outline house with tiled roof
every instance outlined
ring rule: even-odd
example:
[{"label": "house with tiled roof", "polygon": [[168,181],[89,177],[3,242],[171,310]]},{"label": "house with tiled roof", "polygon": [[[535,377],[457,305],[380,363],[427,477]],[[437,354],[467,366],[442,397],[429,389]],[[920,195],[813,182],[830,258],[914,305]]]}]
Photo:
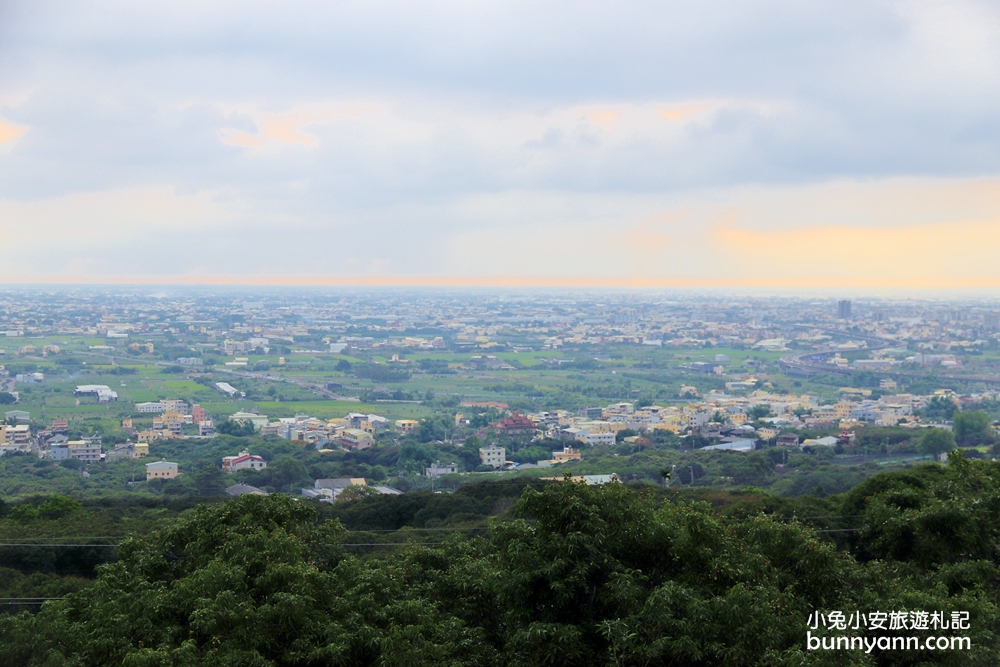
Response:
[{"label": "house with tiled roof", "polygon": [[529,418],[515,411],[510,415],[503,418],[493,425],[493,429],[498,433],[508,435],[516,435],[535,432],[536,428],[535,423]]},{"label": "house with tiled roof", "polygon": [[265,460],[261,457],[256,455],[250,455],[247,450],[243,450],[239,455],[233,456],[223,457],[222,462],[222,468],[225,473],[234,473],[242,469],[260,470],[265,469],[267,465]]}]

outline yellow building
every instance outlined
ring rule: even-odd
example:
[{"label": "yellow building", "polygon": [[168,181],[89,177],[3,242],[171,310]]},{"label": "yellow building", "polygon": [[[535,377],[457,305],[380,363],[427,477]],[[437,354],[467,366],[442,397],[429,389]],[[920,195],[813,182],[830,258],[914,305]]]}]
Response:
[{"label": "yellow building", "polygon": [[852,407],[852,403],[847,401],[842,401],[837,403],[833,406],[833,410],[835,418],[840,419],[845,419],[849,418]]},{"label": "yellow building", "polygon": [[416,420],[406,419],[400,419],[395,421],[395,426],[396,430],[403,434],[409,434],[418,429],[420,423]]},{"label": "yellow building", "polygon": [[161,461],[146,464],[147,474],[147,480],[158,479],[172,479],[178,476],[178,464],[171,462]]},{"label": "yellow building", "polygon": [[172,423],[184,423],[184,415],[178,412],[166,412],[161,415],[162,422],[165,426],[169,426]]},{"label": "yellow building", "polygon": [[122,428],[133,428],[133,425],[131,417],[127,417],[122,420]]},{"label": "yellow building", "polygon": [[139,443],[135,444],[135,448],[136,458],[144,457],[149,455],[149,447],[148,443]]},{"label": "yellow building", "polygon": [[145,430],[138,433],[137,436],[139,443],[148,443],[156,440],[162,438],[162,431]]},{"label": "yellow building", "polygon": [[559,463],[576,460],[582,460],[582,456],[579,450],[565,445],[563,452],[554,452],[552,460]]}]

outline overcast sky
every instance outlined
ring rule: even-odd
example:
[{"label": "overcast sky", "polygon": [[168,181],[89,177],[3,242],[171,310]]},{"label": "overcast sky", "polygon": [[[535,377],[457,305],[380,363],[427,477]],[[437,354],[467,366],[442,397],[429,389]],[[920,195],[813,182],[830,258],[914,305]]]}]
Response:
[{"label": "overcast sky", "polygon": [[708,1],[696,2],[288,2],[0,1],[0,281],[175,282],[780,286],[1000,286],[1000,4],[994,2]]}]

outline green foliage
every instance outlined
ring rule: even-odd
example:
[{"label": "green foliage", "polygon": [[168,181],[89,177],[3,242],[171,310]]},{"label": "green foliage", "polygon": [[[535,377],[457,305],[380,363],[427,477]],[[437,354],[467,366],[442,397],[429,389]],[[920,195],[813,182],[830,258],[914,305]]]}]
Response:
[{"label": "green foliage", "polygon": [[996,438],[990,419],[986,412],[978,410],[960,412],[954,415],[953,430],[955,439],[959,445],[969,447],[988,444],[992,444]]},{"label": "green foliage", "polygon": [[40,519],[47,520],[61,519],[83,509],[79,500],[63,496],[51,496],[35,508],[30,504],[24,504],[16,506],[9,512],[8,517],[14,521],[27,522]]},{"label": "green foliage", "polygon": [[371,380],[377,383],[395,383],[404,382],[410,379],[410,373],[403,369],[380,364],[366,364],[353,367],[354,373],[356,377]]},{"label": "green foliage", "polygon": [[215,424],[215,429],[217,433],[237,437],[245,437],[254,435],[255,431],[255,427],[252,422],[239,420],[235,421],[224,419]]},{"label": "green foliage", "polygon": [[8,392],[4,391],[0,393],[0,405],[7,405],[16,403],[17,398]]},{"label": "green foliage", "polygon": [[935,428],[931,428],[926,430],[918,442],[917,446],[919,453],[936,456],[942,453],[950,451],[955,448],[956,444],[955,438],[952,433],[946,429]]},{"label": "green foliage", "polygon": [[[364,497],[320,508],[282,496],[247,496],[218,505],[196,507],[174,523],[121,544],[117,562],[103,566],[97,582],[38,612],[0,619],[0,665],[264,665],[307,667],[326,665],[421,665],[486,666],[666,665],[759,667],[778,665],[897,667],[932,664],[983,667],[998,663],[999,594],[994,582],[1000,574],[1000,465],[968,461],[956,453],[948,467],[932,465],[871,478],[842,499],[836,526],[858,531],[832,533],[845,541],[840,549],[795,517],[837,513],[837,501],[781,499],[751,488],[735,493],[701,490],[697,498],[651,487],[591,486],[567,482],[529,485],[504,481],[464,487],[455,493]],[[833,609],[868,612],[901,609],[970,612],[972,651],[880,653],[806,651],[804,645],[807,618],[813,612]],[[360,558],[341,545],[346,535],[338,516],[352,530],[390,530],[460,524],[461,516],[494,514],[487,539],[452,536],[434,548],[392,549],[379,558]]]},{"label": "green foliage", "polygon": [[935,396],[929,400],[921,411],[921,415],[926,419],[937,422],[950,421],[957,410],[955,403],[949,398],[939,396]]},{"label": "green foliage", "polygon": [[219,466],[208,465],[201,468],[194,476],[194,484],[199,496],[206,496],[221,495],[225,493],[226,485],[225,475]]},{"label": "green foliage", "polygon": [[296,485],[305,486],[311,485],[312,481],[309,477],[307,468],[302,462],[290,456],[283,456],[269,463],[267,470],[269,472],[272,485],[280,489],[294,488]]}]

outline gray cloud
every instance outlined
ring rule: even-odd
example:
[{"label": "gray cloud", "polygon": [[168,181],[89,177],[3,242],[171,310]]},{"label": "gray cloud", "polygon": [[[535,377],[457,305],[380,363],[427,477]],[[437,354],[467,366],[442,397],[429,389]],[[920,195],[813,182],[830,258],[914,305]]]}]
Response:
[{"label": "gray cloud", "polygon": [[[418,271],[423,264],[405,253],[414,244],[432,248],[449,234],[511,223],[465,203],[510,195],[598,195],[640,202],[628,215],[642,216],[642,206],[684,205],[685,194],[750,185],[802,185],[833,180],[919,176],[975,178],[999,173],[1000,9],[985,2],[739,2],[728,0],[702,3],[402,2],[294,3],[179,2],[142,5],[120,2],[0,4],[0,118],[29,130],[0,147],[0,199],[41,201],[73,194],[166,186],[183,195],[206,193],[254,229],[324,229],[324,243],[333,246],[342,235],[375,229],[395,243],[383,263]],[[549,210],[539,202],[536,209],[517,209],[518,221],[547,225]],[[187,250],[190,267],[207,265],[203,250]],[[249,247],[260,240],[237,236],[233,243]],[[232,215],[214,234],[226,235]]]}]

